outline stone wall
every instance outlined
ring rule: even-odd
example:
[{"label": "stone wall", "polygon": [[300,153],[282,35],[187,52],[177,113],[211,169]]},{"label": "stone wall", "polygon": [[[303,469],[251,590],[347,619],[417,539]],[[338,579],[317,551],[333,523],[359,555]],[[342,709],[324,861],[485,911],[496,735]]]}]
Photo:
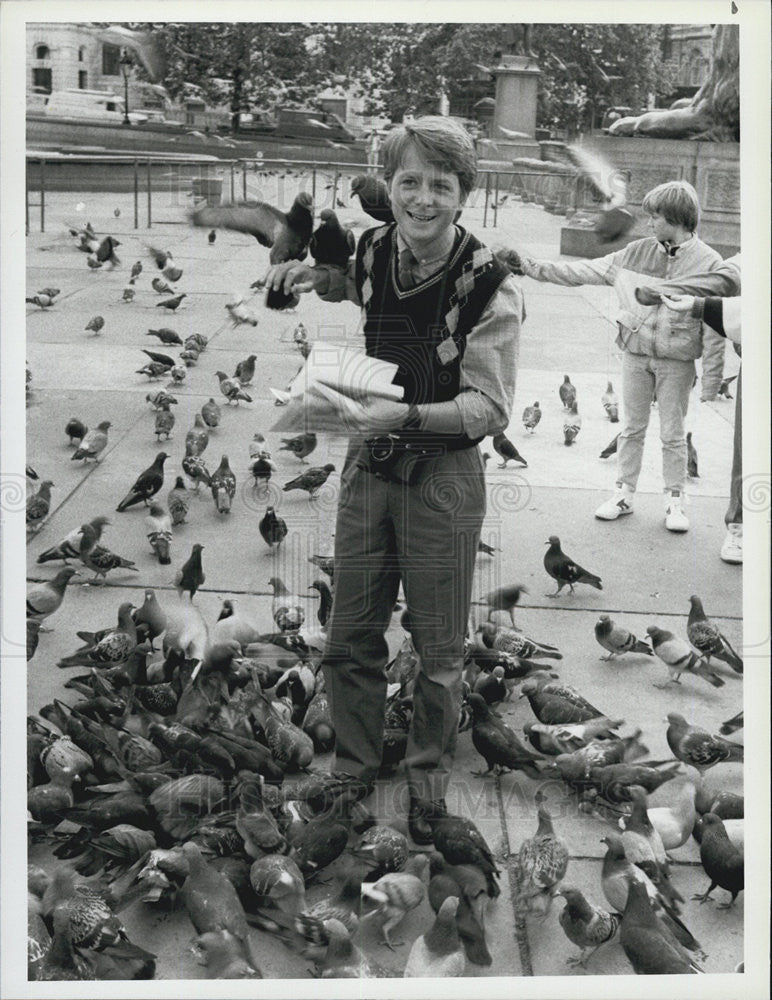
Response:
[{"label": "stone wall", "polygon": [[628,176],[628,205],[639,208],[645,193],[660,183],[676,179],[686,180],[696,188],[701,206],[700,236],[708,244],[740,248],[740,145],[736,143],[706,142],[683,140],[611,137],[605,136],[588,138],[583,145],[613,164]]}]

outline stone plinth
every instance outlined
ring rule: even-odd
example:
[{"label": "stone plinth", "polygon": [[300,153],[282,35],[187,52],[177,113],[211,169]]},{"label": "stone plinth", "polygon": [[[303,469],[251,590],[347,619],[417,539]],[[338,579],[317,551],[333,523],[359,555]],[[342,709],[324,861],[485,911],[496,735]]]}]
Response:
[{"label": "stone plinth", "polygon": [[493,118],[491,137],[495,142],[502,136],[499,127],[533,136],[536,125],[537,93],[537,83],[540,71],[536,63],[531,57],[507,54],[503,56],[500,63],[490,70],[496,79],[495,109]]}]

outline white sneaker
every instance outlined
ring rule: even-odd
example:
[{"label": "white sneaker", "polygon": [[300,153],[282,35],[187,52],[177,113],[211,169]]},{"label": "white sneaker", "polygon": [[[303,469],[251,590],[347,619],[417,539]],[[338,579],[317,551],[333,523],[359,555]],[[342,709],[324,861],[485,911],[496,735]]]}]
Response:
[{"label": "white sneaker", "polygon": [[687,532],[689,527],[689,522],[683,510],[683,495],[678,491],[673,491],[668,494],[668,499],[666,511],[665,524],[667,530],[674,532]]},{"label": "white sneaker", "polygon": [[623,515],[633,513],[633,498],[634,492],[630,488],[623,485],[618,487],[613,495],[596,509],[595,514],[596,518],[604,520],[613,520]]},{"label": "white sneaker", "polygon": [[720,552],[720,556],[723,561],[730,564],[743,564],[743,547],[742,543],[743,531],[742,523],[731,523],[727,525],[727,533]]}]

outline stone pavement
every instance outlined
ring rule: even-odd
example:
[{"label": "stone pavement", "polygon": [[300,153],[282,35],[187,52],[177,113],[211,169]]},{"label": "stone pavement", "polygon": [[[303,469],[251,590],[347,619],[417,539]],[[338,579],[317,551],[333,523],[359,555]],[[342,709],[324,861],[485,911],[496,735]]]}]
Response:
[{"label": "stone pavement", "polygon": [[[335,473],[314,505],[303,495],[273,489],[302,470],[295,457],[278,450],[278,435],[266,434],[278,467],[271,493],[291,532],[278,557],[267,550],[256,528],[266,502],[255,497],[247,478],[248,444],[256,430],[265,433],[277,416],[268,386],[284,387],[302,361],[292,342],[293,329],[302,320],[313,339],[357,343],[358,310],[351,304],[331,305],[306,295],[294,314],[268,312],[248,286],[266,271],[268,252],[249,237],[219,230],[215,245],[184,223],[185,200],[171,194],[154,208],[153,230],[133,231],[130,195],[49,194],[46,234],[37,233],[35,216],[27,245],[27,295],[49,284],[63,290],[52,310],[27,309],[27,360],[33,374],[28,410],[27,461],[54,484],[52,512],[28,548],[28,579],[50,579],[58,564],[36,565],[37,555],[85,520],[103,512],[111,517],[105,544],[137,563],[138,573],[114,573],[102,588],[73,584],[28,669],[29,712],[65,693],[56,660],[76,648],[75,630],[109,626],[122,599],[141,603],[144,587],[157,588],[162,605],[177,603],[172,577],[195,541],[203,544],[206,584],[195,600],[208,622],[213,622],[224,597],[233,597],[266,631],[271,628],[269,578],[278,572],[306,604],[309,621],[317,610],[307,588],[316,574],[307,557],[331,551],[338,478]],[[697,593],[736,647],[743,646],[741,571],[719,561],[728,491],[734,403],[701,404],[695,388],[688,418],[699,454],[700,479],[689,482],[691,531],[678,537],[664,530],[657,411],[653,409],[635,514],[620,523],[597,522],[592,512],[614,484],[614,464],[598,454],[620,428],[609,423],[599,400],[609,378],[619,390],[620,356],[614,342],[614,292],[608,288],[561,288],[523,280],[528,316],[522,337],[516,399],[509,435],[528,462],[528,469],[499,469],[496,455],[488,464],[489,510],[482,538],[500,550],[494,558],[479,556],[475,597],[500,584],[518,582],[529,587],[516,619],[527,634],[561,648],[560,675],[608,715],[626,718],[625,735],[638,728],[653,760],[668,757],[665,714],[673,709],[712,731],[742,707],[741,678],[721,668],[727,684],[717,690],[692,677],[663,692],[651,686],[666,679],[661,661],[634,657],[602,664],[592,630],[599,612],[609,612],[641,637],[651,622],[684,636],[689,595]],[[575,950],[558,926],[559,898],[544,921],[532,920],[517,931],[512,908],[512,856],[536,829],[535,782],[518,773],[482,778],[470,775],[482,765],[467,732],[460,735],[449,808],[473,816],[502,864],[502,895],[490,908],[487,929],[493,964],[489,970],[467,965],[467,976],[584,975],[565,962]],[[115,514],[116,504],[159,449],[170,453],[162,499],[173,484],[193,416],[210,395],[219,400],[215,370],[230,372],[249,352],[258,356],[252,403],[226,408],[205,455],[212,471],[226,452],[239,483],[232,513],[225,521],[216,513],[208,492],[192,502],[188,523],[174,530],[171,567],[159,566],[146,541],[143,509]],[[682,917],[707,952],[706,972],[731,972],[743,956],[743,895],[729,912],[689,901],[692,893],[708,888],[694,840],[674,852],[673,879],[686,900]],[[145,334],[158,325],[208,336],[209,345],[179,391],[173,440],[157,446],[146,393],[159,387],[134,371],[146,361],[139,348],[175,353]],[[571,858],[565,882],[581,888],[592,902],[605,906],[599,880],[606,822],[577,810],[576,799],[551,782],[546,790],[557,831],[569,845]],[[509,202],[499,210],[497,230],[482,230],[482,199],[475,195],[462,220],[489,245],[507,242],[535,256],[557,256],[561,220],[536,207]],[[125,916],[130,938],[158,954],[158,978],[199,978],[202,972],[187,948],[193,930],[183,911],[158,920],[137,906]],[[603,578],[603,592],[582,586],[551,601],[544,594],[554,589],[541,564],[548,534],[559,534],[566,552]],[[85,220],[120,239],[121,267],[91,272],[66,231],[66,224]],[[155,270],[144,243],[172,250],[187,297],[176,315],[160,314],[150,282]],[[100,465],[73,463],[63,426],[75,414],[91,426],[111,420],[110,445]],[[365,929],[361,944],[399,976],[412,941],[431,921],[426,902],[399,928],[406,945],[390,953]],[[576,386],[584,424],[574,447],[564,447],[558,386],[567,372]],[[280,945],[256,932],[266,977],[303,977],[308,967]],[[632,971],[617,940],[603,947],[589,962],[587,975],[628,974]],[[233,327],[223,305],[229,292],[246,292],[260,326]],[[250,194],[289,203],[297,178],[254,180]],[[719,764],[705,779],[712,788],[742,789],[742,767]],[[312,462],[342,464],[343,441],[322,435]],[[503,717],[518,730],[534,718],[525,698],[502,704]],[[130,266],[138,258],[145,262],[133,303],[120,301]],[[534,435],[525,433],[519,414],[538,398],[544,415]],[[369,224],[356,203],[339,210],[340,218],[359,232]],[[98,338],[83,330],[95,313],[107,320]],[[401,636],[396,615],[389,637],[395,647]],[[728,349],[726,372],[735,372],[738,361]],[[387,819],[385,792],[373,798]],[[482,620],[486,609],[476,604],[472,614]]]}]

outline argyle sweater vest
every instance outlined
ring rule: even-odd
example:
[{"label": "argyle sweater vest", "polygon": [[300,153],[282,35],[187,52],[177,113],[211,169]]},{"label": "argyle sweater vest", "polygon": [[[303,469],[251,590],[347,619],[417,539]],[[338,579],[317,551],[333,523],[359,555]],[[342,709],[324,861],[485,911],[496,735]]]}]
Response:
[{"label": "argyle sweater vest", "polygon": [[[447,266],[409,289],[402,288],[399,283],[396,224],[365,231],[357,246],[355,282],[365,316],[364,329],[366,354],[399,366],[393,382],[404,388],[404,402],[416,404],[442,402],[454,399],[460,392],[460,367],[466,347],[466,339],[508,272],[487,247],[460,226]],[[457,356],[443,365],[436,348],[447,337],[451,337],[456,346]],[[471,440],[464,434],[442,437],[449,448],[455,449],[472,446],[482,439]]]}]

